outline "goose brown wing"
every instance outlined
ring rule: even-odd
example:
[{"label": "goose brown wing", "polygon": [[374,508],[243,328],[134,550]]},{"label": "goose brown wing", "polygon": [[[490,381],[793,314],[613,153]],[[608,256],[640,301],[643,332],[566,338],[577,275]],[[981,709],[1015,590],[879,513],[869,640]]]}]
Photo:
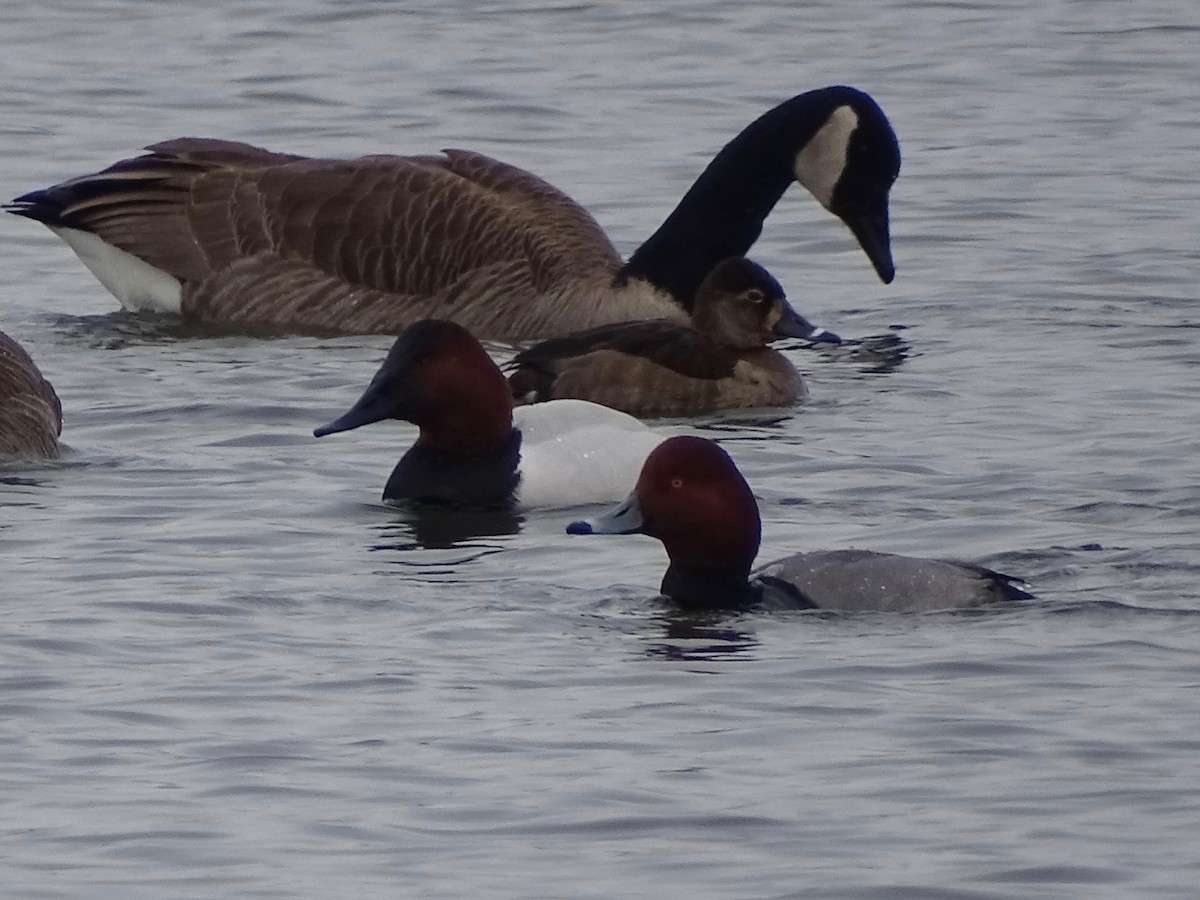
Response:
[{"label": "goose brown wing", "polygon": [[187,282],[196,282],[243,259],[267,254],[307,264],[332,277],[364,288],[401,295],[430,296],[477,270],[485,272],[514,262],[526,266],[529,281],[539,290],[573,276],[616,272],[620,258],[594,219],[564,194],[532,174],[473,152],[449,151],[443,156],[370,156],[352,160],[320,160],[275,153],[249,145],[210,139],[183,138],[149,146],[150,153],[16,200],[13,211],[50,224],[84,229]]},{"label": "goose brown wing", "polygon": [[[300,159],[237,142],[195,138],[182,138],[149,146],[147,154],[118,162],[101,172],[82,176],[18,197],[5,209],[55,228],[65,227],[91,232],[108,243],[134,255],[184,281],[198,280],[210,273],[208,250],[194,231],[190,205],[193,190],[210,175],[236,182],[237,176]],[[207,236],[219,243],[236,243],[236,233]]]},{"label": "goose brown wing", "polygon": [[605,232],[592,216],[569,196],[542,179],[525,170],[474,152],[450,149],[444,151],[446,170],[490,193],[494,199],[524,218],[532,232],[531,241],[539,250],[545,266],[556,277],[573,277],[578,274],[615,273],[622,264],[621,258]]},{"label": "goose brown wing", "polygon": [[[282,258],[303,260],[338,279],[394,294],[429,296],[476,273],[514,262],[523,265],[535,290],[540,293],[565,280],[603,272],[615,274],[620,259],[597,224],[583,210],[534,177],[494,161],[489,182],[477,183],[461,157],[369,157],[352,161],[307,160],[265,170],[257,180],[253,194],[261,213],[262,233],[240,227],[248,212],[238,193],[249,193],[244,179],[218,189],[235,201],[228,208],[235,219],[226,226],[217,221],[214,237],[233,231],[239,235],[238,256],[270,249]],[[193,193],[194,227],[205,247],[212,245],[201,222],[204,184]],[[233,260],[212,259],[214,269]],[[479,169],[480,156],[466,159]]]},{"label": "goose brown wing", "polygon": [[528,298],[534,290],[525,263],[509,261],[472,269],[470,276],[430,294],[400,294],[364,286],[327,273],[304,260],[282,258],[271,251],[244,257],[185,289],[183,307],[194,319],[219,325],[238,325],[314,333],[398,333],[415,322],[430,317],[450,317],[479,334],[511,335],[514,340],[546,331],[549,326],[542,304],[512,304],[513,298]]}]

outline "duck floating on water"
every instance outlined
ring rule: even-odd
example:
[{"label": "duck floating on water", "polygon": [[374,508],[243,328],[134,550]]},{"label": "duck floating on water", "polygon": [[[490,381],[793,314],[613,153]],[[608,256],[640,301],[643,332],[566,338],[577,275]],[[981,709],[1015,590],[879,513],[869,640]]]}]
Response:
[{"label": "duck floating on water", "polygon": [[663,442],[648,456],[632,494],[621,504],[601,516],[568,524],[568,534],[646,534],[661,540],[671,561],[660,590],[683,607],[700,609],[755,606],[845,611],[928,611],[974,607],[996,602],[1032,599],[1032,595],[1018,587],[1015,578],[969,562],[911,557],[858,549],[816,551],[791,555],[750,572],[760,546],[761,524],[757,504],[749,486],[727,453],[714,441],[692,436],[675,436]]},{"label": "duck floating on water", "polygon": [[528,171],[463,149],[418,156],[374,155],[348,160],[307,158],[225,140],[185,137],[150,145],[146,154],[17,198],[5,209],[43,223],[66,242],[126,309],[170,312],[204,323],[318,333],[394,333],[430,316],[457,321],[482,339],[520,340],[553,337],[616,322],[665,318],[685,322],[702,279],[724,258],[747,255],[780,197],[797,180],[851,229],[884,283],[894,278],[887,197],[901,165],[897,138],[883,111],[867,93],[835,85],[801,94],[762,114],[719,152],[656,232],[625,262],[593,217],[565,194]]},{"label": "duck floating on water", "polygon": [[42,458],[58,456],[62,423],[62,410],[61,403],[53,387],[44,377],[33,360],[20,344],[3,332],[0,332],[0,459],[25,457]]},{"label": "duck floating on water", "polygon": [[841,343],[837,335],[813,325],[790,306],[779,283],[761,265],[737,256],[720,263],[702,282],[697,292],[690,325],[664,319],[608,325],[537,344],[518,353],[511,362],[510,385],[518,404],[568,398],[589,400],[641,417],[694,415],[727,408],[792,405],[808,392],[803,378],[786,356],[768,346],[771,341],[787,337],[834,344]]},{"label": "duck floating on water", "polygon": [[395,467],[383,490],[384,501],[500,509],[522,509],[614,501],[629,492],[647,455],[663,438],[636,418],[596,404],[570,399],[514,409],[506,378],[477,339],[459,324],[437,320],[414,323],[398,338],[361,398],[342,416],[313,432],[319,437],[391,418],[406,420],[419,426],[419,437]]}]

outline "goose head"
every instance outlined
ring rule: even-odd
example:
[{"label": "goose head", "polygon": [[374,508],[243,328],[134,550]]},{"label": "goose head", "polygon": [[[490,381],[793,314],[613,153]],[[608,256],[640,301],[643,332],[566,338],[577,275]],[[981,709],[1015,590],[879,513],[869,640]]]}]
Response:
[{"label": "goose head", "polygon": [[891,251],[888,202],[890,189],[900,170],[900,151],[894,132],[884,113],[869,95],[848,87],[826,88],[827,113],[812,120],[818,125],[796,151],[793,167],[796,181],[806,188],[822,206],[842,220],[856,237],[882,281],[889,283],[894,279],[895,269]]},{"label": "goose head", "polygon": [[886,116],[871,96],[850,86],[832,86],[800,94],[773,108],[748,125],[718,153],[656,232],[631,256],[620,277],[641,278],[664,290],[691,312],[700,282],[723,258],[746,255],[762,231],[765,220],[791,184],[800,183],[829,211],[841,219],[855,236],[881,280],[889,284],[896,274],[891,248],[888,202],[890,190],[900,171],[900,145]]}]

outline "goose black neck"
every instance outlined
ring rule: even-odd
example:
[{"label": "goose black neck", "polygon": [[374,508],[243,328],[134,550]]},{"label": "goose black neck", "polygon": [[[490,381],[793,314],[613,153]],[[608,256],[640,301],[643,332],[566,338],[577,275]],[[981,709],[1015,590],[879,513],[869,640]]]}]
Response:
[{"label": "goose black neck", "polygon": [[686,609],[719,609],[742,608],[753,604],[758,598],[760,592],[748,582],[749,564],[721,568],[689,566],[672,562],[661,583],[661,592]]},{"label": "goose black neck", "polygon": [[749,125],[719,152],[656,232],[632,256],[621,272],[623,278],[642,278],[671,294],[690,313],[698,284],[723,258],[745,255],[760,235],[765,219],[794,180],[796,155],[833,111],[856,90],[834,86],[801,94],[770,110]]}]

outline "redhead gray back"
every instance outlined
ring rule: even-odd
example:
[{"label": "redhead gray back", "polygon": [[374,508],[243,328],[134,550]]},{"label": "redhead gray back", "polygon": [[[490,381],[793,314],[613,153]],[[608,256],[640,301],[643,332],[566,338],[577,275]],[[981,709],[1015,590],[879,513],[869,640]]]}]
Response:
[{"label": "redhead gray back", "polygon": [[950,560],[911,557],[860,549],[843,549],[796,554],[767,564],[752,574],[752,580],[762,586],[762,601],[765,606],[796,607],[805,598],[816,608],[843,611],[921,612],[975,607],[1008,600],[1030,599],[1031,595],[1019,588],[1014,578],[973,563]]},{"label": "redhead gray back", "polygon": [[57,455],[62,423],[61,404],[52,386],[44,377],[28,353],[15,340],[0,331],[0,457],[49,457]]}]

